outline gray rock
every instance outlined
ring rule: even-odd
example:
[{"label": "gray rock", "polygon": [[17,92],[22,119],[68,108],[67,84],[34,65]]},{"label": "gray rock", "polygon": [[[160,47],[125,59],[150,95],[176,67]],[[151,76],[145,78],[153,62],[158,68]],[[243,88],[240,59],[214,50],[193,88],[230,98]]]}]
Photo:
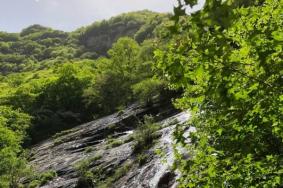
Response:
[{"label": "gray rock", "polygon": [[[52,138],[38,145],[33,147],[32,151],[33,155],[31,159],[30,163],[39,173],[47,171],[51,169],[57,171],[58,177],[42,187],[47,188],[72,188],[76,186],[78,179],[78,175],[74,167],[79,161],[85,160],[99,155],[100,157],[93,161],[90,166],[90,170],[101,172],[101,178],[106,178],[114,172],[118,168],[129,162],[133,163],[130,169],[111,186],[119,188],[165,188],[173,187],[175,183],[176,175],[170,168],[174,160],[173,147],[172,149],[173,138],[172,134],[176,123],[187,121],[189,117],[187,113],[178,113],[169,105],[156,105],[150,108],[143,108],[137,105],[133,105],[122,112],[111,115],[77,127],[73,129],[66,131],[66,134],[61,133],[57,138]],[[134,163],[135,157],[132,153],[132,141],[125,142],[134,131],[137,126],[138,120],[147,114],[151,114],[158,117],[164,128],[159,131],[161,136],[153,147],[147,151],[148,158],[143,166]],[[115,147],[109,147],[108,138],[111,137],[117,141],[121,143]],[[164,152],[164,157],[160,157],[154,153],[158,149]]]}]

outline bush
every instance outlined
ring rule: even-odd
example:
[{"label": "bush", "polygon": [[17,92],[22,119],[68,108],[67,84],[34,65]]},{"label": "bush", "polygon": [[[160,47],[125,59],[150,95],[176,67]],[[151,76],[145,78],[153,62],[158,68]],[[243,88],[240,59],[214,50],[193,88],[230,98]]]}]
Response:
[{"label": "bush", "polygon": [[154,141],[158,136],[159,135],[155,132],[160,129],[160,125],[156,123],[154,123],[154,120],[152,116],[145,116],[144,119],[144,123],[140,125],[134,134],[134,138],[133,153],[139,153],[146,149],[150,148],[154,142]]},{"label": "bush", "polygon": [[74,129],[68,129],[70,130],[66,130],[59,132],[52,136],[52,138],[56,139],[63,136],[71,133],[74,132]]},{"label": "bush", "polygon": [[25,176],[29,173],[29,168],[26,161],[24,156],[20,155],[23,153],[23,149],[21,148],[22,140],[25,134],[25,129],[29,126],[30,118],[26,115],[17,111],[12,110],[12,108],[0,106],[0,166],[0,187],[8,187],[6,186],[14,187],[18,186],[21,178]]},{"label": "bush", "polygon": [[118,180],[128,173],[128,172],[131,168],[132,167],[132,163],[128,163],[124,164],[121,168],[120,166],[119,168],[115,170],[114,174],[110,177],[109,177],[104,181],[99,182],[97,185],[98,188],[107,188],[112,187],[113,183],[117,182]]},{"label": "bush", "polygon": [[56,138],[53,142],[53,146],[57,146],[66,142],[66,138],[58,137],[60,138]]},{"label": "bush", "polygon": [[86,147],[85,149],[85,153],[91,153],[93,150],[93,148],[91,147]]},{"label": "bush", "polygon": [[153,78],[148,78],[132,86],[133,93],[134,95],[141,103],[146,104],[150,104],[152,101],[154,97],[159,97],[161,93],[162,90],[164,89],[165,85],[164,81]]},{"label": "bush", "polygon": [[40,185],[44,185],[55,178],[56,176],[57,178],[57,173],[55,171],[51,170],[46,172],[42,174],[41,173],[40,180]]},{"label": "bush", "polygon": [[139,154],[137,157],[137,161],[139,165],[139,166],[143,166],[147,161],[149,157],[149,155],[147,154]]},{"label": "bush", "polygon": [[46,184],[50,181],[52,181],[56,176],[57,178],[57,173],[55,171],[51,170],[47,171],[38,175],[36,175],[31,178],[31,182],[28,185],[29,188],[34,188],[45,185]]},{"label": "bush", "polygon": [[36,188],[40,186],[41,184],[39,180],[34,180],[30,183],[29,183],[28,187],[31,188]]},{"label": "bush", "polygon": [[90,165],[94,162],[102,158],[102,155],[96,155],[96,156],[80,161],[79,162],[74,165],[76,166],[74,166],[79,176],[79,179],[76,186],[78,188],[90,188],[94,187],[94,181],[95,177],[93,172],[90,169]]},{"label": "bush", "polygon": [[123,142],[119,140],[110,138],[108,141],[108,145],[107,148],[114,148],[119,146],[123,144],[125,142]]},{"label": "bush", "polygon": [[76,186],[78,188],[90,188],[94,186],[93,183],[93,174],[89,169],[90,166],[92,161],[88,159],[86,160],[79,161],[76,165],[75,163],[75,168],[78,173],[79,177],[79,179]]},{"label": "bush", "polygon": [[94,186],[94,184],[92,178],[92,174],[89,178],[81,177],[79,178],[77,183],[76,188],[93,188]]}]

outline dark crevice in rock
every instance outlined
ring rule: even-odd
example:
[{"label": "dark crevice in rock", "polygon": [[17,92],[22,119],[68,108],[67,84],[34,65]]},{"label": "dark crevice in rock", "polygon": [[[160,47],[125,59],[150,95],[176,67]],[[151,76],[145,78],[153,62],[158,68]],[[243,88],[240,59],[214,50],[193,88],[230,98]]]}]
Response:
[{"label": "dark crevice in rock", "polygon": [[170,188],[175,182],[176,174],[172,172],[166,172],[160,179],[157,185],[157,188]]}]

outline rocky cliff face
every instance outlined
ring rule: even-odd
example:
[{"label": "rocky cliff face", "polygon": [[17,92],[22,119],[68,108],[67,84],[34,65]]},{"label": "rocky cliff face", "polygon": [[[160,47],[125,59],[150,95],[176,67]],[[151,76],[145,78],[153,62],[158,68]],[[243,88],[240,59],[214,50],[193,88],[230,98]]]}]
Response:
[{"label": "rocky cliff face", "polygon": [[[132,105],[124,111],[102,118],[56,135],[52,138],[34,147],[32,151],[31,163],[39,173],[45,172],[49,170],[55,170],[58,176],[41,187],[47,188],[72,187],[76,187],[80,175],[75,167],[84,161],[88,161],[88,167],[95,177],[93,181],[98,181],[99,187],[136,188],[167,188],[176,186],[176,174],[171,170],[171,166],[174,160],[172,144],[173,140],[172,135],[175,125],[187,121],[189,117],[188,113],[178,112],[169,105],[158,105],[148,108],[143,108],[137,105]],[[135,142],[132,138],[139,121],[143,116],[148,114],[153,115],[159,122],[162,127],[158,131],[159,136],[151,148],[143,152],[143,154],[138,156],[133,153],[133,143]]]}]

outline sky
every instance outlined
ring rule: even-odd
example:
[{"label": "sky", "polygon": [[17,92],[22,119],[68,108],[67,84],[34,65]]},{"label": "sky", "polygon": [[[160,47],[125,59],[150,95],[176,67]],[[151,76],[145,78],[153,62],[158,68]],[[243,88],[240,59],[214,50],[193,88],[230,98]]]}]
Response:
[{"label": "sky", "polygon": [[[80,27],[88,25],[96,21],[99,21],[103,19],[107,19],[113,16],[126,12],[148,9],[149,10],[160,12],[172,12],[174,4],[174,0],[0,0],[0,31],[13,32],[20,32],[22,29],[34,24],[38,24],[56,29],[67,31],[72,31]],[[200,0],[202,5],[204,0]]]}]

